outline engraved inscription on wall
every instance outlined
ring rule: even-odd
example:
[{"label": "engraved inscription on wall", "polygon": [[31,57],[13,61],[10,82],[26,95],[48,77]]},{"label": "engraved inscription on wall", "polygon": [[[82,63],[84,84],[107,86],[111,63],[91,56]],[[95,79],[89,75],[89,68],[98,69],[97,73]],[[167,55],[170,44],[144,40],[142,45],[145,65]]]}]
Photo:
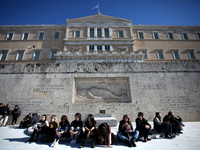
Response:
[{"label": "engraved inscription on wall", "polygon": [[73,103],[94,103],[107,102],[105,103],[114,102],[131,102],[130,89],[129,82],[129,78],[125,77],[118,77],[112,78],[104,77],[106,78],[101,77],[95,78],[96,77],[93,77],[89,78],[75,78],[74,95]]},{"label": "engraved inscription on wall", "polygon": [[174,111],[178,111],[193,110],[199,110],[200,106],[200,104],[199,103],[195,103],[190,99],[186,96],[175,97],[167,96],[165,97],[164,97],[160,100],[163,112],[164,111],[170,111],[168,110]]}]

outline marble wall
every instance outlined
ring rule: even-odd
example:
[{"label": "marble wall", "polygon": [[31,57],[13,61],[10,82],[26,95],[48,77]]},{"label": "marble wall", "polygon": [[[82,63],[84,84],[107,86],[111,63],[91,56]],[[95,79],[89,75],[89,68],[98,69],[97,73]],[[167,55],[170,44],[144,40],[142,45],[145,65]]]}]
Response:
[{"label": "marble wall", "polygon": [[144,117],[150,121],[152,120],[156,111],[160,111],[163,116],[169,111],[173,111],[175,115],[180,115],[184,121],[200,121],[200,62],[146,62],[141,63],[67,63],[35,64],[0,64],[0,102],[9,104],[13,108],[15,104],[18,104],[22,111],[21,120],[28,112],[37,112],[41,115],[46,113],[49,117],[52,114],[56,114],[59,118],[62,114],[66,114],[71,122],[76,112],[80,112],[84,118],[90,113],[99,114],[100,110],[105,110],[105,114],[111,114],[119,120],[122,119],[123,114],[128,114],[131,118],[132,121],[134,121],[139,111],[144,112]]}]

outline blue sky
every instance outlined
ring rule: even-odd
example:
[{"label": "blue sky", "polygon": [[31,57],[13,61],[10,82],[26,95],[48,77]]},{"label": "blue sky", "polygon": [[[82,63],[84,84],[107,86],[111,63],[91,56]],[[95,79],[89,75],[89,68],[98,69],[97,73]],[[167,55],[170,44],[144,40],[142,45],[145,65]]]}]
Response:
[{"label": "blue sky", "polygon": [[42,24],[66,24],[66,18],[71,19],[92,15],[94,15],[97,13],[97,9],[93,10],[91,9],[99,3],[100,7],[100,11],[102,14],[121,18],[128,19],[132,19],[132,24],[155,25],[200,25],[200,0],[0,0],[0,25],[9,25]]}]

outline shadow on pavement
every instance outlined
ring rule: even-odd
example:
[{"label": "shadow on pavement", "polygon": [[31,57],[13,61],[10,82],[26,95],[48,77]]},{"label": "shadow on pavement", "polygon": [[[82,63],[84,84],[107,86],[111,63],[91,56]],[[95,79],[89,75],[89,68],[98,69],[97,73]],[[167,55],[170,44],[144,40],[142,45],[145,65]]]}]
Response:
[{"label": "shadow on pavement", "polygon": [[29,138],[30,137],[26,137],[22,138],[7,138],[3,140],[7,140],[11,142],[24,142],[25,143]]}]

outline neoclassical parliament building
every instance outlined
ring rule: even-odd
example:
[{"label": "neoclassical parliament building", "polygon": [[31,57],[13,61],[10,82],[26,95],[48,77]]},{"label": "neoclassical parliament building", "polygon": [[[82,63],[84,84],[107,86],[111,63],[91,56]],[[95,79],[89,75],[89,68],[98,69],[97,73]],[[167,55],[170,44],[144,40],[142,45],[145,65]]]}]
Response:
[{"label": "neoclassical parliament building", "polygon": [[30,62],[41,62],[39,63],[53,62],[57,60],[76,61],[131,61],[135,62],[164,61],[198,61],[200,58],[200,26],[186,26],[154,25],[133,25],[131,20],[129,20],[103,15],[100,12],[95,15],[74,19],[66,20],[67,25],[14,25],[0,26],[0,62],[3,63],[7,62],[12,63],[21,62],[19,63]]},{"label": "neoclassical parliament building", "polygon": [[74,19],[66,19],[66,25],[16,25],[0,26],[0,94],[2,103],[9,103],[12,108],[18,103],[22,111],[21,119],[30,112],[35,112],[49,115],[56,114],[58,118],[65,114],[72,120],[75,113],[80,112],[84,118],[90,113],[111,115],[119,121],[125,113],[129,113],[131,120],[135,120],[138,112],[143,111],[147,120],[152,120],[156,112],[160,112],[164,115],[169,111],[173,111],[175,115],[180,115],[184,121],[200,121],[200,93],[199,89],[200,85],[200,26],[137,25],[133,25],[131,20],[122,19],[98,13],[95,15]]}]

